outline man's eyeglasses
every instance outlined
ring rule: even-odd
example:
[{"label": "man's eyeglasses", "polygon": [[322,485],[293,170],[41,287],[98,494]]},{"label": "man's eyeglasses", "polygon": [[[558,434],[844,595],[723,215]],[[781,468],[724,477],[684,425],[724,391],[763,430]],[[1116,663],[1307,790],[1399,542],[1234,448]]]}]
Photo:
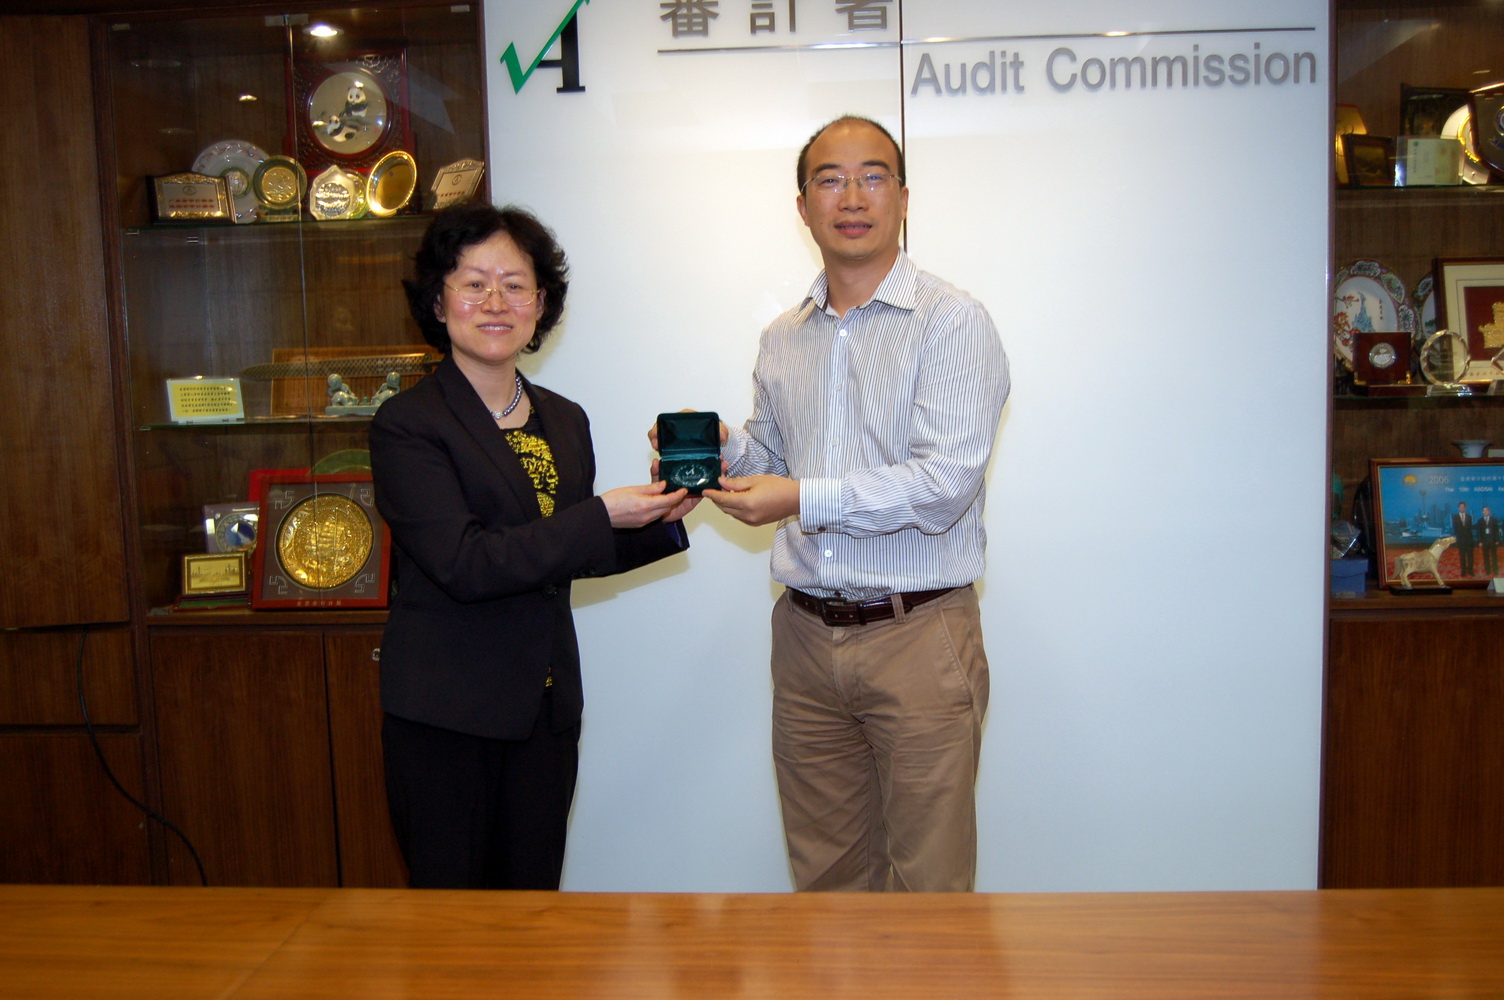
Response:
[{"label": "man's eyeglasses", "polygon": [[480,281],[472,280],[457,286],[445,283],[445,287],[449,288],[461,302],[473,306],[479,306],[488,301],[493,293],[499,293],[506,302],[512,306],[520,308],[532,304],[539,294],[540,289],[530,289],[515,283],[509,283],[497,288],[484,286]]},{"label": "man's eyeglasses", "polygon": [[894,173],[883,171],[867,171],[851,177],[842,174],[828,173],[817,174],[805,182],[805,193],[826,196],[834,196],[845,191],[850,183],[855,182],[865,191],[875,193],[884,190],[898,178]]}]

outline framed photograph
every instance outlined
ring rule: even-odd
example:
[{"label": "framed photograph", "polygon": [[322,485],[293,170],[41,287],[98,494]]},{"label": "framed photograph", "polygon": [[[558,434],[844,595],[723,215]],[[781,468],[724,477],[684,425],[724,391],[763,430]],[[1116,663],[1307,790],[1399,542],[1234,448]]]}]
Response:
[{"label": "framed photograph", "polygon": [[1504,459],[1481,459],[1452,462],[1415,459],[1373,459],[1370,464],[1373,510],[1373,530],[1380,586],[1400,590],[1449,587],[1484,587],[1498,574],[1498,550],[1504,546]]},{"label": "framed photograph", "polygon": [[1394,186],[1395,180],[1394,171],[1395,147],[1393,138],[1369,135],[1350,134],[1341,136],[1349,186]]},{"label": "framed photograph", "polygon": [[1334,145],[1336,182],[1342,186],[1348,186],[1350,182],[1347,172],[1345,154],[1342,140],[1344,136],[1351,134],[1366,134],[1367,128],[1360,110],[1356,105],[1339,103],[1336,107],[1335,118],[1335,141]]},{"label": "framed photograph", "polygon": [[376,507],[370,474],[313,475],[305,473],[267,472],[260,483],[263,489],[254,557],[252,607],[258,609],[378,608],[388,605],[390,535]]},{"label": "framed photograph", "polygon": [[1401,134],[1413,136],[1441,136],[1444,125],[1457,110],[1468,106],[1470,91],[1463,88],[1424,87],[1401,83]]},{"label": "framed photograph", "polygon": [[1468,348],[1469,361],[1462,378],[1463,383],[1485,383],[1504,378],[1504,313],[1504,257],[1490,258],[1441,258],[1434,261],[1436,310],[1438,329],[1452,330],[1462,337]]},{"label": "framed photograph", "polygon": [[220,553],[188,554],[182,555],[182,593],[184,597],[242,594],[247,590],[246,555],[243,551]]},{"label": "framed photograph", "polygon": [[399,48],[338,54],[305,54],[293,60],[289,70],[289,133],[295,138],[296,158],[311,178],[335,164],[347,170],[368,171],[384,156],[396,150],[413,151],[405,50]]}]

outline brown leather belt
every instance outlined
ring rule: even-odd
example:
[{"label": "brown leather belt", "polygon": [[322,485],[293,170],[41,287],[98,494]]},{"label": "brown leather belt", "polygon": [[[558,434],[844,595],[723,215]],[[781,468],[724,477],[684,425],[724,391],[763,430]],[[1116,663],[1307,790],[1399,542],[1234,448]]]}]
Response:
[{"label": "brown leather belt", "polygon": [[868,624],[891,619],[895,616],[892,596],[899,597],[906,612],[918,606],[948,594],[957,588],[951,588],[903,593],[854,602],[831,598],[821,598],[790,588],[786,591],[793,604],[819,618],[828,626],[847,626]]}]

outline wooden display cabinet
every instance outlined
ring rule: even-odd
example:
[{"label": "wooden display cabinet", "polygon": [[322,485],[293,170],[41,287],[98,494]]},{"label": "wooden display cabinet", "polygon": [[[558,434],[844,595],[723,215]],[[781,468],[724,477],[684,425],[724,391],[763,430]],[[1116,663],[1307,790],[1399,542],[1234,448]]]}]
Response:
[{"label": "wooden display cabinet", "polygon": [[[120,429],[108,450],[122,461],[125,566],[111,571],[130,588],[122,665],[131,682],[132,716],[105,733],[105,753],[132,776],[127,784],[194,844],[209,885],[402,885],[405,877],[387,819],[381,767],[378,656],[384,610],[253,611],[246,607],[186,611],[180,604],[182,556],[206,551],[205,505],[250,502],[255,471],[360,466],[370,416],[325,415],[324,372],[271,381],[246,373],[252,365],[426,350],[400,285],[428,222],[432,180],[440,168],[459,159],[486,160],[481,5],[402,0],[379,8],[323,5],[282,13],[264,4],[90,17],[110,332]],[[325,69],[370,53],[392,54],[401,70],[386,95],[391,115],[403,121],[395,141],[417,161],[413,201],[387,218],[315,219],[306,200],[288,221],[166,220],[152,210],[153,177],[195,169],[212,174],[232,159],[209,150],[229,146],[269,157],[299,154],[298,124],[307,83]],[[114,805],[100,811],[100,824],[131,823],[136,854],[110,860],[111,880],[198,884],[198,864],[179,836]],[[197,376],[240,379],[244,414],[216,424],[173,422],[166,381]],[[54,772],[97,783],[81,753],[52,751]],[[40,752],[32,741],[0,741],[9,761],[23,767]],[[97,876],[98,867],[63,871],[40,862],[15,871],[62,878]],[[322,42],[308,30],[322,21],[339,32]],[[24,827],[24,839],[42,842],[41,828]],[[370,167],[351,157],[347,170]]]},{"label": "wooden display cabinet", "polygon": [[[1331,602],[1325,713],[1320,881],[1323,888],[1504,884],[1504,773],[1497,765],[1504,740],[1499,678],[1504,676],[1504,601],[1475,589],[1446,597],[1370,595]],[[1359,107],[1371,135],[1398,136],[1401,128],[1401,85],[1467,89],[1503,80],[1504,22],[1495,6],[1483,2],[1382,4],[1357,0],[1338,0],[1334,12],[1336,102]],[[1504,185],[1336,189],[1332,273],[1356,259],[1378,259],[1413,291],[1438,257],[1504,257]],[[1331,417],[1332,472],[1342,480],[1349,504],[1373,457],[1461,460],[1454,439],[1489,439],[1504,448],[1504,396],[1368,398],[1337,394]]]}]

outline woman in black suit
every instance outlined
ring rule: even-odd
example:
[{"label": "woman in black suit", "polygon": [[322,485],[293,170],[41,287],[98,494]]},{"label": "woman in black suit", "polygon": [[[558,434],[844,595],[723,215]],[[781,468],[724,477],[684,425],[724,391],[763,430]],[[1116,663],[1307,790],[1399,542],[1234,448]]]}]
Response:
[{"label": "woman in black suit", "polygon": [[416,255],[414,277],[405,283],[412,313],[428,342],[445,356],[432,374],[384,403],[370,425],[371,462],[378,506],[392,532],[396,588],[380,652],[386,782],[392,818],[414,887],[558,889],[577,767],[582,697],[578,650],[570,606],[570,580],[631,569],[688,547],[680,519],[695,503],[681,490],[665,494],[662,482],[593,494],[595,466],[587,417],[578,405],[525,379],[515,366],[519,354],[534,351],[560,318],[568,283],[565,256],[548,230],[526,211],[474,203],[441,212],[432,222]]}]

